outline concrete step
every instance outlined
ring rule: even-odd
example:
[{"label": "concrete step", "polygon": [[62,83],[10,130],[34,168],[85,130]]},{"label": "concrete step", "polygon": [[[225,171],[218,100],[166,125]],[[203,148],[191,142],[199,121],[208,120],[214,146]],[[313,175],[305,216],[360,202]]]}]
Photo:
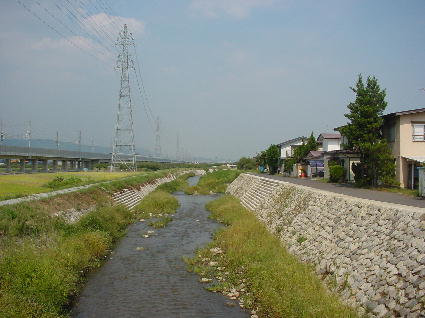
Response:
[{"label": "concrete step", "polygon": [[253,194],[251,194],[247,193],[245,198],[250,201],[256,204],[260,204],[262,200],[258,197]]},{"label": "concrete step", "polygon": [[248,203],[251,207],[256,208],[260,205],[260,202],[255,199],[254,199],[251,197],[247,197],[243,200]]}]

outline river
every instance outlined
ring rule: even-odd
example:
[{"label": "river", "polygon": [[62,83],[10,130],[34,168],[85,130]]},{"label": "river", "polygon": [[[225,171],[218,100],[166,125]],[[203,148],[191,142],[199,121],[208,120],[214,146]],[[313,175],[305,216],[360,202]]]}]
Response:
[{"label": "river", "polygon": [[[182,257],[192,257],[196,249],[204,246],[211,240],[213,232],[221,225],[208,218],[209,212],[205,210],[205,204],[209,201],[215,199],[216,195],[201,196],[197,195],[186,195],[182,193],[174,193],[180,203],[180,207],[167,227],[160,229],[153,229],[144,222],[138,222],[130,226],[126,235],[117,245],[110,259],[97,271],[88,276],[88,280],[72,311],[72,318],[112,317],[116,318],[133,317],[159,317],[163,318],[184,317],[194,317],[198,318],[207,317],[249,317],[248,313],[240,308],[237,303],[226,298],[220,294],[206,291],[197,274],[188,272]],[[191,185],[196,184],[200,177],[193,177],[188,180]],[[151,237],[145,238],[141,236],[151,230],[156,231]]]}]

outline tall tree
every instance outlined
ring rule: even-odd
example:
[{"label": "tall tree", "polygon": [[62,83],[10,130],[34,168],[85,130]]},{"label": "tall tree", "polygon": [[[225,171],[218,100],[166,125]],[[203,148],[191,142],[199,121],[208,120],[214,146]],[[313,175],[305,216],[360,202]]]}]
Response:
[{"label": "tall tree", "polygon": [[355,101],[347,105],[350,112],[344,115],[350,121],[341,130],[341,134],[347,138],[346,149],[357,151],[360,155],[360,163],[352,165],[354,170],[356,183],[363,186],[368,185],[376,186],[379,183],[390,184],[394,183],[394,177],[395,171],[394,160],[385,139],[383,138],[382,131],[383,120],[382,116],[387,104],[385,100],[386,94],[386,89],[381,90],[378,81],[375,77],[368,77],[365,84],[361,75],[359,75],[356,86],[350,88],[356,95]]},{"label": "tall tree", "polygon": [[309,154],[310,151],[317,150],[318,148],[318,144],[312,132],[306,143],[304,143],[296,148],[295,148],[294,152],[293,157],[297,163],[299,163],[303,162],[305,157]]},{"label": "tall tree", "polygon": [[277,171],[279,163],[280,155],[280,148],[276,145],[270,145],[270,146],[266,151],[266,162],[268,166],[270,175],[271,174],[275,174]]}]

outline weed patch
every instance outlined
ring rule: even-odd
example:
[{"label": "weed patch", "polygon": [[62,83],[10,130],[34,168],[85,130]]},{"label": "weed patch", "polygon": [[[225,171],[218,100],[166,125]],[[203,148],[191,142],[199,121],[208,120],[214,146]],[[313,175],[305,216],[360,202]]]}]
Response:
[{"label": "weed patch", "polygon": [[189,184],[187,183],[187,179],[195,175],[192,171],[191,173],[187,173],[181,176],[170,182],[161,185],[156,189],[161,190],[169,193],[173,193],[178,191],[182,191],[186,193],[189,187]]},{"label": "weed patch", "polygon": [[201,275],[201,280],[208,284],[208,289],[221,292],[230,298],[238,300],[241,306],[255,311],[259,317],[358,317],[354,310],[342,304],[337,295],[328,291],[320,280],[315,274],[312,267],[299,261],[285,249],[277,238],[267,231],[266,227],[261,223],[233,197],[227,195],[207,204],[207,208],[212,212],[211,217],[221,221],[229,227],[216,233],[214,240],[207,248],[198,251],[194,259],[188,260],[189,268]]},{"label": "weed patch", "polygon": [[241,172],[237,170],[218,170],[213,172],[203,175],[196,186],[191,187],[186,190],[187,194],[194,194],[196,193],[204,195],[212,193],[225,193],[228,184],[230,184],[233,180],[237,178]]},{"label": "weed patch", "polygon": [[166,216],[165,217],[161,217],[160,219],[149,223],[149,226],[151,226],[155,228],[163,228],[167,226],[173,219],[172,217]]},{"label": "weed patch", "polygon": [[159,216],[163,214],[174,214],[179,206],[178,200],[173,196],[167,192],[160,190],[156,190],[147,196],[135,207],[135,211],[139,217],[148,218],[155,217]]},{"label": "weed patch", "polygon": [[[67,317],[69,305],[80,289],[87,272],[101,265],[116,240],[124,235],[126,227],[144,214],[153,214],[157,215],[174,213],[179,205],[177,199],[165,191],[155,191],[145,198],[136,211],[132,212],[123,206],[114,206],[108,194],[126,187],[138,186],[169,174],[170,170],[134,176],[89,188],[89,189],[36,201],[0,207],[0,317],[16,318],[35,317]],[[94,206],[97,208],[81,217],[76,223],[70,224],[60,217],[53,216],[56,212],[69,208],[81,209]],[[164,216],[161,224],[165,225],[171,220]]]}]

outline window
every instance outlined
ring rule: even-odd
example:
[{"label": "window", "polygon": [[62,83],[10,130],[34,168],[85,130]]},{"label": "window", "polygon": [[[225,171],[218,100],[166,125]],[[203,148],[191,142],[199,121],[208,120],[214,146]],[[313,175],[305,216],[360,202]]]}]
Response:
[{"label": "window", "polygon": [[421,123],[419,124],[412,124],[413,131],[412,138],[413,141],[425,141],[425,123]]}]

